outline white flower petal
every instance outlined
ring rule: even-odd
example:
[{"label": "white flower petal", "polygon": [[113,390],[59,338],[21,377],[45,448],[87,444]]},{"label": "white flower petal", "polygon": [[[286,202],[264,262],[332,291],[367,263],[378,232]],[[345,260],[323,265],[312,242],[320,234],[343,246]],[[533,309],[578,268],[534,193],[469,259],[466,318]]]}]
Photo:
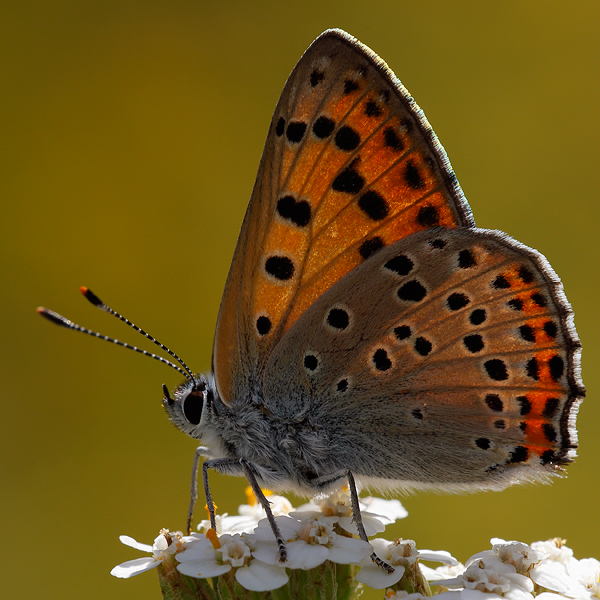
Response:
[{"label": "white flower petal", "polygon": [[397,499],[386,500],[381,498],[372,497],[360,498],[361,511],[363,515],[367,512],[376,517],[386,525],[393,524],[397,519],[402,519],[408,516],[408,512]]},{"label": "white flower petal", "polygon": [[118,538],[123,544],[133,548],[141,551],[146,552],[152,553],[153,549],[152,545],[145,544],[138,542],[130,536],[122,535]]},{"label": "white flower petal", "polygon": [[433,584],[449,588],[459,588],[464,587],[464,579],[460,576],[457,577],[444,579],[445,578],[439,578],[432,582]]},{"label": "white flower petal", "polygon": [[328,560],[340,564],[357,564],[369,557],[373,550],[370,544],[359,539],[353,538],[348,538],[340,535],[336,535],[333,543],[329,548]]},{"label": "white flower petal", "polygon": [[[379,519],[374,516],[362,513],[363,521],[363,525],[367,536],[372,536],[385,530],[385,525]],[[358,530],[353,521],[353,517],[349,516],[342,517],[339,517],[338,522],[341,528],[354,535],[358,535]]]},{"label": "white flower petal", "polygon": [[418,556],[419,560],[424,560],[431,561],[440,562],[445,564],[454,566],[460,564],[449,552],[445,551],[434,551],[425,549],[423,550],[418,550]]},{"label": "white flower petal", "polygon": [[257,559],[267,564],[274,565],[280,564],[279,561],[279,551],[276,543],[272,543],[263,542],[256,545],[252,551],[252,556]]},{"label": "white flower petal", "polygon": [[[454,594],[458,593],[461,595],[456,597],[462,600],[485,600],[500,599],[503,597],[493,593],[483,592],[479,590],[471,589],[464,589],[459,592],[453,592]],[[439,595],[444,597],[444,594]]]},{"label": "white flower petal", "polygon": [[287,574],[284,568],[263,563],[258,560],[253,560],[249,566],[245,566],[238,569],[235,574],[236,579],[246,590],[258,592],[271,591],[279,588],[287,583],[289,579]]},{"label": "white flower petal", "polygon": [[152,557],[146,557],[142,558],[131,560],[118,565],[111,570],[110,574],[119,578],[128,578],[142,573],[158,566],[163,561],[156,560]]},{"label": "white flower petal", "polygon": [[[220,534],[231,534],[251,532],[256,526],[258,522],[258,518],[254,518],[248,515],[238,515],[230,516],[225,514],[220,516],[217,515],[217,532]],[[203,520],[198,526],[199,531],[206,531],[211,527],[210,520]]]},{"label": "white flower petal", "polygon": [[332,527],[339,521],[339,516],[327,516],[317,512],[294,511],[290,513],[290,517],[296,520],[301,524],[309,521],[313,521],[317,522],[322,525]]},{"label": "white flower petal", "polygon": [[434,585],[438,585],[436,581],[458,576],[465,572],[465,567],[459,562],[456,566],[443,565],[434,569],[433,569],[423,564],[418,565],[426,579]]},{"label": "white flower petal", "polygon": [[180,562],[195,561],[203,561],[211,558],[214,559],[214,549],[209,539],[205,539],[203,540],[199,540],[182,551],[176,554],[176,559]]},{"label": "white flower petal", "polygon": [[541,541],[532,543],[531,547],[539,553],[553,561],[567,564],[573,557],[573,553],[572,549],[565,545],[564,546],[563,540],[555,539],[556,540]]},{"label": "white flower petal", "polygon": [[310,570],[321,564],[327,560],[329,554],[329,550],[325,546],[309,544],[300,539],[287,545],[288,551],[288,559],[284,566],[294,569]]},{"label": "white flower petal", "polygon": [[276,543],[262,543],[256,546],[252,552],[252,556],[265,563],[275,566],[283,566],[294,569],[298,569],[309,570],[323,563],[328,557],[329,551],[325,546],[319,545],[308,544],[302,540],[297,540],[286,545],[288,558],[284,564],[279,562],[279,551]]},{"label": "white flower petal", "polygon": [[575,582],[570,579],[561,569],[557,569],[556,566],[562,567],[562,565],[553,561],[546,561],[541,563],[531,570],[529,575],[533,582],[542,587],[559,593],[563,593],[570,589]]},{"label": "white flower petal", "polygon": [[205,535],[204,534],[196,533],[192,533],[191,535],[187,536],[182,536],[182,539],[186,546],[190,546],[200,541],[207,539]]},{"label": "white flower petal", "polygon": [[[297,537],[299,532],[302,527],[301,523],[297,520],[288,516],[277,516],[275,520],[280,529],[283,539],[292,539]],[[256,537],[259,540],[269,541],[275,539],[269,522],[266,518],[259,521],[257,526],[252,535]]]},{"label": "white flower petal", "polygon": [[503,576],[507,578],[513,585],[521,588],[527,592],[532,592],[534,588],[533,582],[530,578],[525,576],[518,573],[504,573]]},{"label": "white flower petal", "polygon": [[503,598],[510,600],[533,600],[533,595],[522,588],[518,586],[513,586],[515,587],[511,587],[509,591],[503,594]]},{"label": "white flower petal", "polygon": [[579,560],[572,560],[567,563],[567,572],[573,577],[581,583],[585,585],[598,585],[600,577],[600,561],[594,558],[586,558]]},{"label": "white flower petal", "polygon": [[477,553],[473,555],[465,562],[465,566],[468,567],[475,562],[482,559],[487,562],[488,559],[496,559],[497,557],[496,553],[492,550],[486,550]]},{"label": "white flower petal", "polygon": [[389,574],[380,567],[373,563],[361,568],[355,577],[357,581],[375,589],[383,589],[393,585],[401,579],[405,571],[404,566],[395,566],[393,573]]},{"label": "white flower petal", "polygon": [[214,560],[208,560],[204,561],[187,561],[177,565],[177,570],[181,572],[182,574],[197,578],[209,578],[218,576],[230,571],[232,567],[230,564],[219,564]]}]

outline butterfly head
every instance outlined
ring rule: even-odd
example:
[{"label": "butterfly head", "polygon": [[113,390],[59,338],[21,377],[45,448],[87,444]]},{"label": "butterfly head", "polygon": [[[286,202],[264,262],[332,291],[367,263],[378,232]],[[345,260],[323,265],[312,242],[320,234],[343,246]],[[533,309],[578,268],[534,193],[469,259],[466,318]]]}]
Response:
[{"label": "butterfly head", "polygon": [[199,373],[193,380],[187,380],[176,388],[172,397],[164,385],[163,387],[164,395],[163,404],[171,422],[182,431],[193,438],[200,439],[205,428],[215,410],[215,400],[214,381]]}]

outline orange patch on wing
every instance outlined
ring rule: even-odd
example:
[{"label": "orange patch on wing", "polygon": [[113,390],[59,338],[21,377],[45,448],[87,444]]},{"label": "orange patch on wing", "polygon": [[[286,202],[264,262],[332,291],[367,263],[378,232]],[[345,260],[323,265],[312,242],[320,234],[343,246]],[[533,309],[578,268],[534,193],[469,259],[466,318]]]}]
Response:
[{"label": "orange patch on wing", "polygon": [[287,180],[281,183],[287,190],[298,195],[303,194],[307,182],[313,175],[313,170],[320,159],[322,153],[326,152],[323,142],[314,140],[307,140],[304,145],[303,151],[299,153],[292,170]]},{"label": "orange patch on wing", "polygon": [[360,262],[352,255],[347,253],[340,256],[321,271],[318,276],[313,278],[308,285],[302,285],[299,289],[293,301],[292,309],[285,323],[284,331],[287,331],[304,311],[327,290],[347,273],[355,267]]},{"label": "orange patch on wing", "polygon": [[[330,144],[325,149],[322,154],[319,161],[311,173],[310,178],[303,178],[295,173],[290,179],[291,185],[296,185],[298,188],[303,190],[303,196],[311,199],[311,203],[315,209],[315,219],[312,227],[318,227],[319,222],[322,218],[320,214],[324,207],[321,206],[332,184],[335,177],[341,170],[348,158],[348,155],[343,153]],[[339,205],[331,208],[334,211],[339,208]],[[348,201],[347,200],[340,205],[342,206]],[[326,206],[329,212],[330,207]]]}]

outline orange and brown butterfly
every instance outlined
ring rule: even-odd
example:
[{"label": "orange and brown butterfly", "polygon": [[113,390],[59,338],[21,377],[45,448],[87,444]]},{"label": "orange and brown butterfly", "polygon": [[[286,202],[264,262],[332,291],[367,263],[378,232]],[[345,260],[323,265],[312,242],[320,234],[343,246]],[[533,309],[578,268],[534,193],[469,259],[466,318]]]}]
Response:
[{"label": "orange and brown butterfly", "polygon": [[[361,485],[449,490],[500,489],[520,481],[544,480],[574,458],[578,440],[574,422],[584,391],[580,375],[580,345],[560,280],[542,255],[497,231],[478,229],[444,151],[423,114],[388,66],[372,51],[342,30],[328,30],[314,41],[290,75],[274,113],[250,203],[241,230],[219,312],[213,354],[213,372],[207,376],[188,374],[188,381],[164,400],[170,418],[181,430],[204,443],[197,453],[208,458],[203,468],[209,508],[207,468],[246,476],[264,505],[278,539],[278,529],[258,485],[309,494],[326,491],[345,477],[356,500],[355,480]],[[285,556],[285,543],[280,539],[281,557]],[[353,510],[360,526],[357,500]]]},{"label": "orange and brown butterfly", "polygon": [[[579,344],[568,305],[558,278],[542,256],[502,234],[475,229],[471,213],[444,152],[422,112],[386,64],[368,48],[341,30],[328,30],[310,46],[289,77],[276,108],[222,300],[215,340],[213,361],[216,395],[230,410],[248,402],[259,407],[265,417],[308,423],[310,415],[319,415],[320,423],[307,425],[334,457],[326,461],[329,471],[350,467],[359,478],[408,487],[503,487],[518,479],[537,479],[573,458],[576,445],[575,414],[583,392],[579,374]],[[326,475],[318,459],[300,469],[314,477]],[[365,438],[378,435],[379,444]]]}]

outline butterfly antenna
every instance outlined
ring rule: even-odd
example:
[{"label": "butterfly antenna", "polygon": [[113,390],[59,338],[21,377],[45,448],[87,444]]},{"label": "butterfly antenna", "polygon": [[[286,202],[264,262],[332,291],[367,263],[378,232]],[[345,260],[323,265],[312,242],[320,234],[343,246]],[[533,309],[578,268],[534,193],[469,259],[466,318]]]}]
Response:
[{"label": "butterfly antenna", "polygon": [[176,370],[192,382],[196,383],[196,379],[191,371],[184,361],[168,348],[146,332],[112,309],[99,299],[95,294],[85,287],[81,287],[80,290],[86,298],[89,301],[95,306],[108,313],[116,317],[143,335],[178,361],[183,368],[164,358],[155,354],[118,340],[83,327],[71,321],[59,314],[43,307],[38,307],[37,312],[42,316],[57,325],[81,332],[115,344],[134,351],[154,359],[167,365]]}]

